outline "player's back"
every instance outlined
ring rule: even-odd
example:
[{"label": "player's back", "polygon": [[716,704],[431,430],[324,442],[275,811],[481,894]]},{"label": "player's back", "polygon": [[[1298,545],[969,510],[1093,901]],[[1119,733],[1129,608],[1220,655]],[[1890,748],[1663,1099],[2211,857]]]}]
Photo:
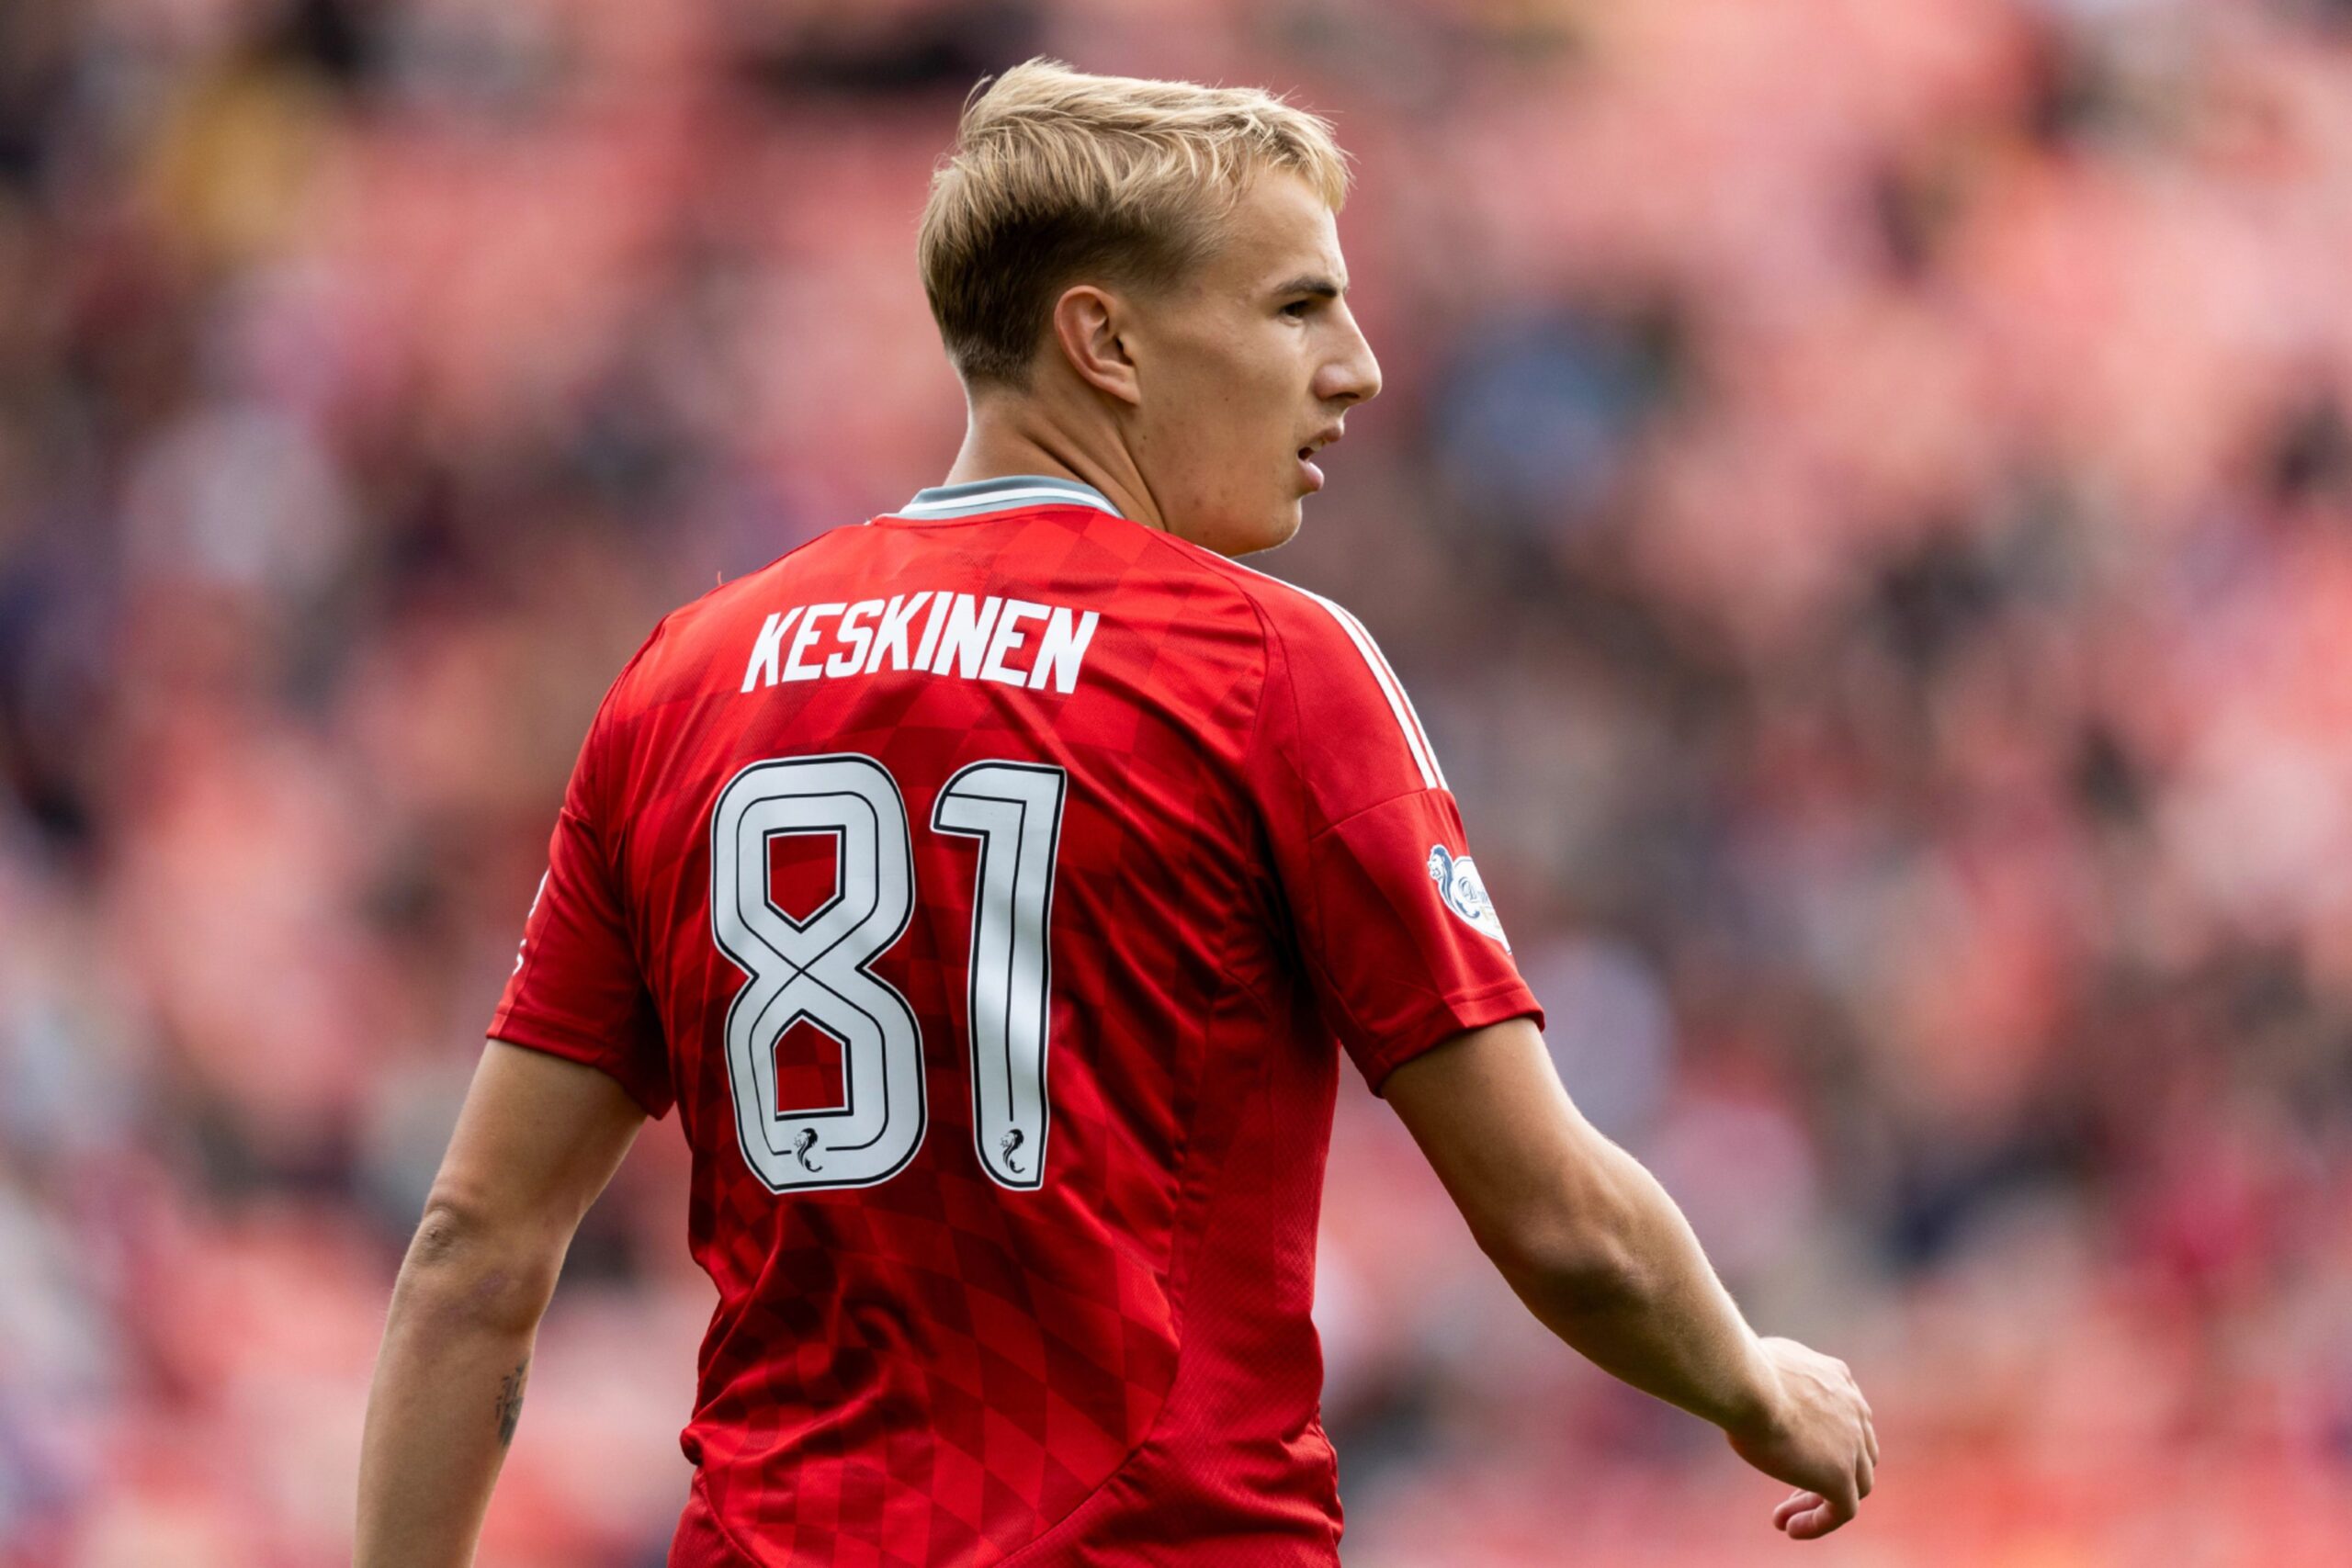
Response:
[{"label": "player's back", "polygon": [[694,1154],[691,1247],[720,1289],[684,1447],[698,1473],[673,1562],[1143,1562],[1213,1540],[1219,1562],[1329,1563],[1340,1524],[1332,1456],[1317,1417],[1320,1359],[1309,1316],[1317,1208],[1341,1035],[1370,1076],[1455,1031],[1533,1009],[1502,950],[1424,738],[1368,640],[1336,609],[1115,514],[1098,492],[1065,480],[1012,479],[924,492],[903,514],[834,532],[670,616],[614,686],[584,747],[515,976],[492,1032],[603,1066],[656,1112],[675,1097]]}]

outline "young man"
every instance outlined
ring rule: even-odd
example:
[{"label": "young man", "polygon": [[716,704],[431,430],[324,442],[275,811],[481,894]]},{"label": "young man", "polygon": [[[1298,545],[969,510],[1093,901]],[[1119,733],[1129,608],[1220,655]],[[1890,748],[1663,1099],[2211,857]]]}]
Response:
[{"label": "young man", "polygon": [[1327,125],[1261,93],[1084,75],[1033,62],[971,102],[920,234],[925,288],[971,401],[968,435],[946,483],[863,525],[841,528],[667,617],[618,678],[590,728],[490,1043],[393,1298],[362,1454],[359,1568],[465,1564],[520,1405],[533,1336],[574,1228],[646,1117],[677,1105],[694,1154],[690,1246],[720,1290],[683,1447],[697,1468],[671,1563],[755,1568],[833,1564],[1331,1564],[1340,1530],[1334,1457],[1320,1427],[1311,1262],[1340,1044],[1408,1125],[1488,1254],[1542,1321],[1609,1371],[1721,1425],[1747,1461],[1797,1488],[1773,1519],[1801,1540],[1836,1529],[1870,1490],[1877,1441],[1843,1363],[1751,1333],[1656,1181],[1580,1118],[1556,1077],[1425,731],[1364,627],[1337,605],[1230,562],[1288,538],[1349,409],[1378,393],[1379,368],[1351,317],[1334,221],[1346,175]]}]

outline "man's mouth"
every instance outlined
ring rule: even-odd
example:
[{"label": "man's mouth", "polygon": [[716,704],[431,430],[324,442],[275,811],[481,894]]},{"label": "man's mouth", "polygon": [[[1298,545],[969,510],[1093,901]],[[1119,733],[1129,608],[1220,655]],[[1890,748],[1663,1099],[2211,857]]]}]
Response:
[{"label": "man's mouth", "polygon": [[1325,476],[1312,459],[1315,453],[1322,447],[1340,438],[1343,431],[1336,425],[1319,433],[1308,443],[1295,450],[1309,491],[1318,491],[1323,487]]}]

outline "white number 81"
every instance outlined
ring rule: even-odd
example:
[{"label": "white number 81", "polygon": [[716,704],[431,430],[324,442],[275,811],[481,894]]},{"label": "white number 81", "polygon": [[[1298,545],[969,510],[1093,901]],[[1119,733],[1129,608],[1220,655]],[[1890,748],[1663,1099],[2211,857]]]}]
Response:
[{"label": "white number 81", "polygon": [[[923,1142],[928,1116],[920,1025],[903,996],[866,967],[899,940],[911,918],[915,896],[910,819],[897,782],[877,761],[854,753],[753,762],[722,790],[711,820],[712,925],[716,944],[747,976],[727,1012],[726,1055],[739,1141],[748,1166],[773,1192],[876,1185],[901,1170]],[[975,1147],[984,1170],[1003,1187],[1035,1190],[1044,1179],[1050,1117],[1046,1097],[1052,890],[1067,781],[1059,767],[990,761],[961,769],[939,794],[932,827],[980,841],[968,965]],[[775,1046],[785,1032],[803,1019],[842,1044],[842,1103],[821,1109],[779,1110]],[[769,841],[788,834],[829,834],[838,845],[835,897],[803,920],[786,915],[769,893]]]}]

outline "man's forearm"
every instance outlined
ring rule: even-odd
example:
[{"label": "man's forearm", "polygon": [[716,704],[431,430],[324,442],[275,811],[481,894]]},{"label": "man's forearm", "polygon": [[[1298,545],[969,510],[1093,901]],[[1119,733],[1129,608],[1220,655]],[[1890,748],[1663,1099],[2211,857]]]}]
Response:
[{"label": "man's forearm", "polygon": [[1605,1198],[1597,1219],[1573,1243],[1496,1256],[1502,1273],[1531,1310],[1565,1342],[1620,1380],[1731,1430],[1762,1419],[1771,1404],[1773,1372],[1758,1341],[1710,1264],[1686,1220],[1667,1191],[1634,1156],[1597,1135],[1591,1167]]},{"label": "man's forearm", "polygon": [[519,1418],[537,1323],[552,1285],[552,1271],[494,1264],[437,1241],[429,1218],[396,1284],[368,1404],[360,1462],[356,1568],[468,1568],[492,1487]]}]

